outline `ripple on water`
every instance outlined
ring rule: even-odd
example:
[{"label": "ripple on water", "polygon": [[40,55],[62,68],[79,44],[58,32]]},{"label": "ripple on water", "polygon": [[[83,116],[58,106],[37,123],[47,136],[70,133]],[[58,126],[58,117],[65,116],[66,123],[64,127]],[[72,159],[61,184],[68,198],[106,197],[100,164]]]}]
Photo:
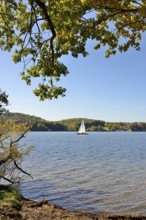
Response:
[{"label": "ripple on water", "polygon": [[24,161],[23,165],[33,176],[33,180],[29,179],[23,181],[21,187],[24,196],[28,198],[38,200],[44,198],[52,202],[71,210],[77,210],[95,212],[100,211],[105,212],[137,214],[142,214],[146,215],[146,137],[146,133],[118,132],[112,133],[91,133],[87,136],[81,138],[72,132],[68,133],[54,132],[45,133],[33,132],[24,141],[35,146],[29,158]]}]

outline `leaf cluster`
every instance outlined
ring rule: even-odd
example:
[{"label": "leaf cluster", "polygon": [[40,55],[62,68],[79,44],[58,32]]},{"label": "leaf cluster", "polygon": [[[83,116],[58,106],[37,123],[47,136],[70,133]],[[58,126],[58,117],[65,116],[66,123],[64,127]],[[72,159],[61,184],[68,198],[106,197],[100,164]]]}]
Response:
[{"label": "leaf cluster", "polygon": [[0,88],[0,116],[3,112],[7,111],[6,110],[4,106],[7,106],[8,104],[8,96],[5,91],[4,93]]}]

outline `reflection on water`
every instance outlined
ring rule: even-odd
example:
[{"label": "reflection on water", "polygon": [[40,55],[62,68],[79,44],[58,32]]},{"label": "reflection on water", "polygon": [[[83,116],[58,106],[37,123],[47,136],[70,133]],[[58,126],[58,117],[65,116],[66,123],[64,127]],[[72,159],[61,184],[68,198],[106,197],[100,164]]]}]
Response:
[{"label": "reflection on water", "polygon": [[33,180],[29,179],[24,179],[21,186],[23,194],[25,197],[38,200],[43,198],[68,209],[73,210],[96,212],[102,212],[143,214],[146,215],[146,133],[134,132],[113,132],[105,133],[103,132],[91,133],[85,136],[79,136],[72,132],[31,132],[23,142],[30,144],[35,146],[29,157],[24,160],[23,165],[33,176]]}]

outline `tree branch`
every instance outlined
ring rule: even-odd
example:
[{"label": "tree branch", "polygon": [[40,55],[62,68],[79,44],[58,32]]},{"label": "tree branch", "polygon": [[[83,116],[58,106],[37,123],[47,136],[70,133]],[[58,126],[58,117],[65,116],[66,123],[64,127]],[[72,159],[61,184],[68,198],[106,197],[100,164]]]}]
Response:
[{"label": "tree branch", "polygon": [[100,18],[96,21],[96,25],[98,25],[104,21],[108,20],[110,18],[120,14],[125,13],[137,11],[139,10],[137,9],[134,10],[134,9],[129,10],[119,9],[114,13],[112,13],[101,19]]},{"label": "tree branch", "polygon": [[18,170],[19,170],[23,173],[29,176],[33,179],[34,178],[30,175],[32,174],[30,174],[22,169],[23,168],[19,167],[16,161],[17,160],[14,160],[14,164]]},{"label": "tree branch", "polygon": [[45,4],[45,3],[40,0],[35,0],[35,1],[37,4],[42,10],[44,14],[46,20],[47,20],[52,33],[52,37],[50,39],[50,48],[52,52],[52,67],[54,67],[54,51],[53,40],[54,40],[56,36],[56,32],[52,21],[48,13],[47,8]]},{"label": "tree branch", "polygon": [[14,141],[11,141],[10,144],[10,148],[11,148],[13,144],[19,142],[19,140],[23,138],[24,136],[25,138],[25,134],[30,130],[28,128],[19,138]]},{"label": "tree branch", "polygon": [[11,183],[12,184],[14,184],[14,181],[12,181],[9,179],[3,176],[2,179],[3,179]]}]

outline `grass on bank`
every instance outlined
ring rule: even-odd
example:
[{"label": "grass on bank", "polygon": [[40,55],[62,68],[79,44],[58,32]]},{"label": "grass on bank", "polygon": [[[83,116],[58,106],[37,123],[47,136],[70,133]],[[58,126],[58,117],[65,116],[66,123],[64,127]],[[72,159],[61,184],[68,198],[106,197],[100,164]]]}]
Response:
[{"label": "grass on bank", "polygon": [[0,207],[16,207],[14,208],[20,209],[21,207],[20,203],[21,199],[21,195],[18,189],[17,189],[10,185],[0,185]]}]

